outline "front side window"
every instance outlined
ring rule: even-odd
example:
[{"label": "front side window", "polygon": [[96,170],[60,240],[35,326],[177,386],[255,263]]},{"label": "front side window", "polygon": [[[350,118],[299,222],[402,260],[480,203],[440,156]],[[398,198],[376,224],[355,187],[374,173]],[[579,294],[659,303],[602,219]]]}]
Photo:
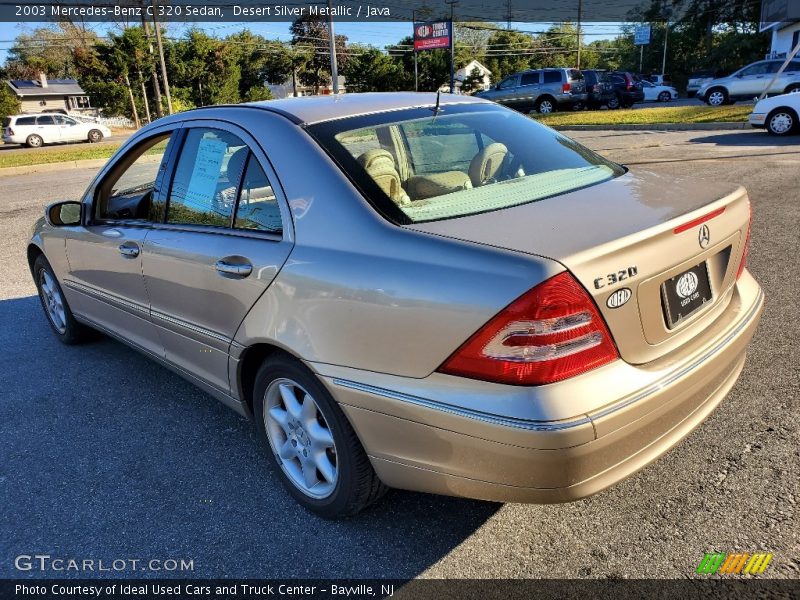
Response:
[{"label": "front side window", "polygon": [[160,207],[153,197],[157,178],[171,136],[169,132],[147,140],[130,151],[122,158],[98,187],[95,217],[100,220],[125,220],[160,221]]},{"label": "front side window", "polygon": [[517,79],[516,76],[512,76],[505,79],[498,85],[498,89],[508,89],[514,87]]},{"label": "front side window", "polygon": [[237,197],[238,187],[250,150],[240,138],[226,131],[208,128],[194,128],[187,133],[176,168],[168,199],[167,223],[226,227],[230,225]]},{"label": "front side window", "polygon": [[[603,158],[577,143],[517,113],[494,106],[482,105],[446,106],[437,116],[430,109],[422,108],[330,121],[308,127],[308,131],[338,162],[376,208],[390,219],[402,223],[431,221],[487,212],[536,201],[606,181],[625,173],[623,168]],[[396,127],[402,134],[395,143],[404,143],[403,152],[389,146],[365,151],[363,143],[364,131],[379,131],[386,127]],[[392,140],[389,136],[378,135],[379,139]],[[397,160],[405,160],[408,164],[398,165]]]}]

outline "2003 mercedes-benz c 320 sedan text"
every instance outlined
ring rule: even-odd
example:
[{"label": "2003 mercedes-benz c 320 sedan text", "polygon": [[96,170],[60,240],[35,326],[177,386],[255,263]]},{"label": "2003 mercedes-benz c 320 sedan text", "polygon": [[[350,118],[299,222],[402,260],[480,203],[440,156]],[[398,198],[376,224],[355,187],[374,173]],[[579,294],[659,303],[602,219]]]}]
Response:
[{"label": "2003 mercedes-benz c 320 sedan text", "polygon": [[197,109],[156,121],[133,136],[97,175],[80,202],[54,203],[36,225],[27,255],[45,312],[57,336],[65,343],[78,342],[90,328],[106,332],[161,362],[243,414],[253,417],[288,489],[302,505],[328,518],[352,514],[379,498],[387,487],[515,502],[561,502],[592,495],[641,468],[679,442],[713,410],[737,380],[762,309],[764,294],[746,269],[751,208],[744,188],[721,189],[643,173],[635,174],[516,112],[476,98],[399,93],[309,98]]}]

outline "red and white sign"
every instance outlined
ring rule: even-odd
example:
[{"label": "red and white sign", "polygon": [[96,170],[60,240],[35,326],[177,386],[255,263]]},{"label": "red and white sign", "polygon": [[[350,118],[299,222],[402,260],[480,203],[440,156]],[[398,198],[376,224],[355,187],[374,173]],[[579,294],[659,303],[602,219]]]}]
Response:
[{"label": "red and white sign", "polygon": [[414,50],[417,51],[440,48],[448,48],[450,45],[451,27],[448,21],[443,22],[419,23],[414,23]]}]

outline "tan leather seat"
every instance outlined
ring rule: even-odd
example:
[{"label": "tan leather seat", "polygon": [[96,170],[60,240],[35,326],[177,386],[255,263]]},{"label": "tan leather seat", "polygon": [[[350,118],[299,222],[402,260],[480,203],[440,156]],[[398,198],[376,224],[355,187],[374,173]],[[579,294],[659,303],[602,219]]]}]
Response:
[{"label": "tan leather seat", "polygon": [[481,150],[471,161],[468,171],[473,186],[478,187],[487,183],[494,181],[508,153],[508,149],[504,144],[496,142],[488,145]]},{"label": "tan leather seat", "polygon": [[449,171],[447,172],[412,176],[407,183],[408,193],[415,200],[430,198],[473,187],[469,176],[461,171]]},{"label": "tan leather seat", "polygon": [[357,160],[375,182],[389,198],[399,205],[405,205],[410,203],[410,199],[403,188],[401,180],[395,165],[395,161],[390,152],[383,149],[372,149],[360,155]]}]

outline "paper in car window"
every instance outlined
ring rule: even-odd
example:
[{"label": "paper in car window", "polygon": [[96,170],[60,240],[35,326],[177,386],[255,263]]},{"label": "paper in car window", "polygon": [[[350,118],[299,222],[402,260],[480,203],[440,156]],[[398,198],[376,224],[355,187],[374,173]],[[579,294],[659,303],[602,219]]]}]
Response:
[{"label": "paper in car window", "polygon": [[213,139],[200,139],[196,159],[185,197],[184,201],[188,203],[196,203],[205,204],[210,203],[216,192],[222,164],[228,145],[224,142]]}]

